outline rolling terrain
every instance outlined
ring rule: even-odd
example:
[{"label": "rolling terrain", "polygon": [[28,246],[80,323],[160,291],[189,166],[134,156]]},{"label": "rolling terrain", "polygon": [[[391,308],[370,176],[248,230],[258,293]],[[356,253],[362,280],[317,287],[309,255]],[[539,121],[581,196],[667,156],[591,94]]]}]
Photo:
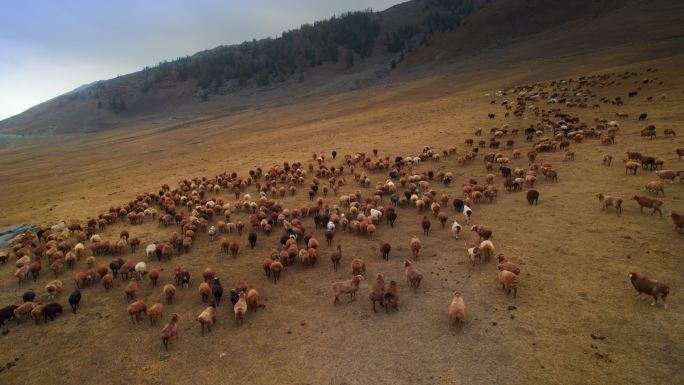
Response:
[{"label": "rolling terrain", "polygon": [[[126,312],[125,283],[118,279],[108,294],[98,283],[84,290],[79,314],[70,314],[66,299],[74,288],[73,273],[86,269],[81,258],[74,271],[65,268],[59,277],[66,285],[57,299],[67,312],[48,324],[7,321],[0,337],[6,347],[0,351],[0,384],[684,384],[683,235],[666,215],[671,211],[684,213],[684,183],[665,184],[664,216],[641,214],[632,194],[655,196],[644,191],[645,183],[659,178],[652,170],[626,175],[622,160],[630,150],[664,159],[664,169],[684,170],[674,150],[684,147],[684,7],[676,2],[571,2],[557,14],[543,1],[504,1],[481,9],[454,31],[440,36],[388,74],[376,79],[372,62],[385,68],[387,58],[371,57],[356,73],[322,65],[303,82],[186,105],[181,98],[171,100],[174,120],[166,112],[114,118],[96,133],[32,141],[0,150],[0,182],[5,186],[0,200],[0,227],[25,222],[46,226],[62,221],[83,223],[112,206],[122,206],[143,192],[158,192],[162,183],[173,187],[181,180],[234,171],[245,177],[250,169],[266,169],[284,162],[312,163],[312,152],[327,155],[326,166],[341,165],[344,155],[377,150],[379,158],[419,154],[424,145],[439,151],[456,146],[458,152],[435,161],[420,162],[415,172],[452,172],[455,180],[448,187],[436,180],[429,183],[438,194],[462,197],[462,185],[472,178],[484,183],[483,154],[500,152],[510,159],[509,167],[528,168],[526,154],[532,147],[523,134],[503,137],[516,142],[512,148],[481,149],[473,161],[460,165],[457,159],[471,150],[463,143],[482,127],[487,141],[491,127],[523,130],[541,119],[528,111],[522,117],[505,116],[504,99],[515,100],[511,87],[611,74],[612,84],[585,86],[597,96],[588,98],[598,109],[536,103],[542,109],[559,108],[593,128],[596,118],[619,121],[615,145],[605,146],[597,138],[570,143],[575,160],[565,160],[565,150],[541,153],[536,162],[548,163],[559,173],[557,184],[538,177],[539,206],[529,206],[523,192],[507,192],[497,172],[495,203],[474,203],[471,223],[493,226],[495,249],[522,267],[517,298],[506,296],[497,280],[495,264],[470,265],[463,242],[478,239],[451,205],[441,208],[450,216],[446,230],[428,213],[419,213],[413,205],[398,208],[393,229],[382,220],[374,240],[337,229],[334,245],[341,244],[344,252],[339,272],[333,271],[322,230],[316,230],[312,218],[302,219],[305,226],[321,243],[321,258],[316,266],[289,265],[276,286],[261,270],[261,261],[278,247],[282,226],[275,226],[271,236],[258,232],[257,247],[250,250],[245,233],[226,235],[242,243],[241,253],[235,260],[202,234],[189,252],[175,255],[171,262],[148,261],[148,267],[161,269],[161,286],[153,287],[144,280],[137,295],[149,305],[160,297],[162,284],[172,282],[176,264],[190,269],[193,281],[188,289],[179,289],[173,304],[166,306],[161,324],[153,327],[146,320],[134,325]],[[197,293],[202,271],[208,266],[215,268],[226,290],[241,278],[260,290],[266,308],[248,314],[244,325],[237,327],[225,296],[218,310],[217,326],[202,338],[195,317],[206,307]],[[116,240],[124,228],[142,240],[142,247],[121,257],[132,261],[146,260],[144,245],[166,239],[177,227],[164,228],[148,218],[139,226],[120,221],[101,232],[103,239]],[[21,302],[21,295],[29,287],[44,293],[44,285],[53,278],[46,265],[37,281],[17,285],[13,258],[0,268],[0,306]],[[399,311],[373,313],[367,295],[377,273],[398,282],[401,290]],[[637,297],[627,274],[635,270],[671,286],[668,310]],[[361,256],[366,262],[366,276],[354,301],[333,306],[332,282],[351,278],[351,259]],[[423,245],[416,266],[424,273],[422,285],[414,291],[404,281],[403,261],[411,256],[410,235],[419,235]],[[466,328],[455,336],[450,333],[447,311],[454,291],[462,292],[467,308]],[[347,170],[339,195],[358,192],[371,197],[376,183],[385,183],[387,171],[364,171],[372,181],[370,189],[361,186]],[[181,337],[172,341],[167,355],[158,334],[173,312],[181,316]],[[602,212],[596,194],[624,197],[623,213]],[[295,195],[277,199],[285,208],[312,206],[302,185]],[[48,122],[35,114],[21,117],[35,126],[19,124],[9,130],[29,131]],[[526,25],[508,24],[513,10],[530,8]],[[388,262],[379,257],[379,241],[384,240],[393,246]],[[644,139],[638,133],[647,124],[655,124],[658,138]],[[421,235],[420,219],[427,214],[433,220],[430,236]],[[458,241],[448,228],[455,218],[465,227]],[[229,190],[210,195],[236,204],[235,196]],[[249,223],[249,212],[235,211],[232,219]],[[599,101],[603,97],[624,99],[624,106]],[[339,199],[331,193],[321,198],[331,206]],[[613,154],[612,166],[602,165],[603,154]],[[663,137],[663,130],[672,127],[677,137]],[[111,262],[112,256],[99,256],[97,262]],[[617,74],[633,72],[635,75],[621,80]],[[253,197],[259,196],[253,185],[246,189]],[[512,151],[517,149],[524,155],[513,160]]]}]

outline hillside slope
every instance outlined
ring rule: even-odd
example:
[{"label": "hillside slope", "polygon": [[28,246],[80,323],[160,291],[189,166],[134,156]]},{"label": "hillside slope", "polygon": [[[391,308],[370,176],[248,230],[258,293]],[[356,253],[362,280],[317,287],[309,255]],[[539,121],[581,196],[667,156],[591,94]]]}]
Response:
[{"label": "hillside slope", "polygon": [[[449,15],[449,9],[463,10],[465,0],[414,0],[390,8],[373,16],[380,24],[380,31],[372,48],[372,55],[362,59],[355,53],[354,65],[350,66],[341,59],[336,63],[328,62],[305,69],[302,83],[296,73],[266,85],[257,86],[258,79],[247,80],[241,87],[229,81],[212,91],[212,86],[208,88],[206,101],[202,101],[201,90],[196,79],[163,78],[148,88],[144,71],[89,85],[36,106],[23,113],[0,122],[0,133],[21,135],[81,133],[98,132],[116,128],[153,124],[164,125],[211,114],[229,114],[248,109],[265,108],[376,85],[404,81],[450,71],[456,66],[501,65],[513,58],[522,61],[546,55],[577,53],[583,50],[605,48],[677,35],[681,30],[682,6],[673,2],[648,2],[621,0],[557,2],[546,0],[501,0],[477,2],[470,14],[459,18],[460,26],[440,30],[440,25],[432,22],[434,14]],[[399,29],[407,26],[414,26],[418,32],[406,38],[403,49],[389,53],[385,40]],[[125,110],[111,108],[110,103],[125,99]],[[640,22],[640,18],[668,22],[651,25]],[[390,70],[392,60],[399,62],[396,70]],[[196,55],[211,55],[211,50]]]}]

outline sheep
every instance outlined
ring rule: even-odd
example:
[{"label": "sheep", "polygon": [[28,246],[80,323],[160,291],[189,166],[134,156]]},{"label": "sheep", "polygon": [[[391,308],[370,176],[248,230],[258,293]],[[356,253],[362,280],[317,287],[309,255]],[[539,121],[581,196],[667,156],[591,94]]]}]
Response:
[{"label": "sheep", "polygon": [[106,291],[107,291],[112,287],[113,281],[113,275],[110,273],[109,273],[104,276],[103,276],[101,280],[101,284],[105,290]]},{"label": "sheep", "polygon": [[466,315],[465,308],[465,304],[460,292],[455,292],[451,303],[449,307],[449,311],[450,325],[453,330],[453,335],[456,335],[458,329],[458,325],[460,322],[462,330],[465,322]]},{"label": "sheep", "polygon": [[248,235],[248,240],[252,249],[254,249],[256,245],[257,239],[258,238],[256,233],[252,231]]},{"label": "sheep", "polygon": [[369,299],[371,300],[373,307],[373,312],[377,312],[375,306],[376,302],[380,302],[380,304],[384,306],[382,300],[383,302],[384,295],[386,290],[384,278],[382,274],[378,273],[376,277],[376,281],[373,285],[369,294]]},{"label": "sheep", "polygon": [[331,262],[332,260],[334,270],[337,271],[340,262],[342,257],[342,253],[341,246],[339,243],[336,250],[331,253]]},{"label": "sheep", "polygon": [[684,229],[684,215],[679,214],[675,212],[671,212],[667,215],[672,218],[673,223],[678,231],[680,231]]},{"label": "sheep", "polygon": [[81,297],[81,293],[79,289],[77,289],[69,296],[68,301],[71,307],[74,314],[76,314],[78,309],[80,305]]},{"label": "sheep", "polygon": [[364,261],[360,258],[356,258],[351,262],[352,275],[360,275],[365,274],[365,265]]},{"label": "sheep", "polygon": [[480,243],[479,247],[482,252],[483,257],[485,262],[488,262],[494,255],[495,250],[494,245],[491,240],[485,240]]},{"label": "sheep", "polygon": [[1,308],[0,310],[0,326],[4,325],[6,321],[14,319],[14,311],[19,307],[16,305],[11,305]]},{"label": "sheep", "polygon": [[596,195],[600,202],[602,206],[600,211],[608,211],[608,207],[614,207],[618,215],[620,215],[622,208],[623,199],[619,197],[609,196],[600,193]]},{"label": "sheep", "polygon": [[20,305],[16,308],[13,311],[13,317],[16,321],[18,326],[24,317],[29,315],[34,308],[38,305],[34,302],[27,302]]},{"label": "sheep", "polygon": [[608,154],[604,154],[603,159],[603,164],[607,166],[611,166],[612,160],[613,159],[612,155]]},{"label": "sheep", "polygon": [[656,280],[650,279],[635,272],[630,272],[629,275],[632,284],[639,296],[644,293],[652,296],[653,298],[652,306],[656,305],[658,298],[662,299],[665,308],[667,309],[668,305],[666,302],[666,297],[668,296],[670,289],[667,285]]},{"label": "sheep", "polygon": [[512,288],[514,294],[513,297],[515,298],[517,295],[517,287],[519,283],[519,279],[517,275],[511,271],[505,270],[500,270],[498,275],[499,281],[502,285],[502,289],[505,290],[507,295],[510,294]]},{"label": "sheep", "polygon": [[271,273],[273,274],[274,284],[277,284],[277,282],[280,276],[280,274],[284,268],[283,264],[280,261],[278,257],[276,257],[276,259],[271,263],[270,268]]},{"label": "sheep", "polygon": [[49,300],[53,300],[56,295],[61,292],[63,285],[62,281],[58,280],[51,280],[45,287],[45,288],[47,295],[47,299]]},{"label": "sheep", "polygon": [[246,295],[246,299],[248,307],[249,308],[256,312],[259,307],[265,307],[265,305],[260,303],[261,299],[261,297],[258,291],[254,288],[250,288]]},{"label": "sheep", "polygon": [[655,193],[656,197],[660,192],[664,197],[664,186],[662,181],[652,181],[647,183],[645,187],[646,191],[650,192]]},{"label": "sheep", "polygon": [[197,317],[196,320],[200,323],[201,327],[201,334],[203,337],[205,326],[211,333],[211,327],[215,324],[216,320],[216,304],[212,301],[207,308],[202,311]]},{"label": "sheep", "polygon": [[412,251],[413,258],[416,259],[418,258],[418,255],[421,248],[421,241],[414,235],[410,241],[409,245]]},{"label": "sheep", "polygon": [[466,222],[466,224],[469,224],[470,219],[473,213],[472,209],[467,205],[464,204],[463,207],[463,214],[465,218]]},{"label": "sheep", "polygon": [[147,306],[142,299],[132,303],[128,306],[127,311],[131,318],[132,323],[136,323],[139,322],[140,316],[141,313],[146,314],[147,310]]},{"label": "sheep", "polygon": [[215,236],[217,232],[217,231],[215,226],[211,226],[208,230],[208,232],[207,232],[210,239],[210,241],[214,241]]},{"label": "sheep", "polygon": [[201,282],[198,288],[198,292],[200,296],[205,303],[208,301],[211,294],[211,289],[208,283],[206,282]]},{"label": "sheep", "polygon": [[536,190],[529,190],[527,191],[527,195],[526,197],[529,204],[532,205],[532,204],[536,205],[538,204],[539,192]]},{"label": "sheep", "polygon": [[423,234],[427,236],[428,234],[429,236],[429,232],[431,225],[431,223],[427,216],[423,216],[421,223],[421,226],[423,230]]},{"label": "sheep", "polygon": [[163,286],[162,292],[167,301],[167,304],[172,304],[173,300],[173,298],[176,292],[176,287],[172,284],[167,284]]},{"label": "sheep", "polygon": [[660,208],[663,203],[661,200],[649,198],[644,196],[635,195],[631,198],[639,204],[640,208],[640,211],[643,215],[643,208],[645,207],[654,209],[651,214],[652,215],[658,212],[662,218],[663,215]]},{"label": "sheep", "polygon": [[490,227],[482,225],[476,225],[471,227],[471,231],[475,231],[478,235],[481,242],[484,238],[486,240],[492,237],[493,230]]},{"label": "sheep", "polygon": [[359,287],[360,282],[364,279],[362,275],[355,275],[352,279],[343,281],[335,282],[332,284],[332,288],[335,294],[333,303],[335,306],[339,302],[341,303],[339,296],[343,294],[349,294],[351,301],[355,299],[355,294]]},{"label": "sheep", "polygon": [[468,254],[469,260],[471,264],[474,264],[476,258],[480,263],[482,259],[482,250],[477,246],[474,243],[466,241],[465,244],[466,249]]},{"label": "sheep", "polygon": [[383,259],[387,261],[389,259],[389,255],[391,250],[391,245],[387,242],[382,242],[379,248],[380,251]]},{"label": "sheep", "polygon": [[678,174],[674,171],[670,170],[660,170],[655,172],[661,180],[667,180],[672,184],[677,175]]},{"label": "sheep", "polygon": [[405,260],[405,271],[406,281],[410,287],[414,288],[414,290],[419,288],[422,278],[422,273],[414,266],[412,262]]},{"label": "sheep", "polygon": [[135,265],[134,270],[135,271],[137,275],[137,279],[141,282],[143,278],[147,273],[147,267],[145,262],[140,262]]},{"label": "sheep", "polygon": [[202,275],[204,282],[208,283],[212,282],[216,275],[216,271],[212,268],[210,267],[206,267],[202,274]]},{"label": "sheep", "polygon": [[37,302],[36,305],[30,313],[30,316],[33,320],[37,325],[42,317],[42,312],[45,306],[46,305],[41,302]]},{"label": "sheep", "polygon": [[137,282],[135,278],[132,278],[128,285],[126,287],[124,291],[126,296],[126,299],[129,301],[135,299],[136,294],[138,290],[138,287]]},{"label": "sheep", "polygon": [[236,304],[234,304],[235,321],[237,325],[242,325],[248,308],[246,300],[244,291],[239,291],[239,299]]},{"label": "sheep", "polygon": [[504,270],[506,270],[512,272],[517,275],[521,274],[520,273],[520,268],[515,264],[511,262],[509,262],[503,254],[499,254],[497,257],[498,262],[497,267],[499,271]]},{"label": "sheep", "polygon": [[625,165],[625,175],[626,173],[627,175],[630,170],[635,176],[637,172],[640,166],[641,165],[637,162],[628,160],[622,160]]},{"label": "sheep", "polygon": [[31,289],[23,294],[22,297],[23,303],[30,302],[31,302],[35,299],[36,295],[34,291]]},{"label": "sheep", "polygon": [[59,314],[63,314],[63,310],[62,306],[58,303],[54,302],[46,304],[43,308],[42,311],[43,318],[45,323],[47,323],[48,318],[51,320],[55,320],[56,316]]},{"label": "sheep", "polygon": [[213,279],[213,283],[211,288],[211,292],[214,299],[214,300],[218,306],[219,305],[223,294],[223,288],[220,282],[218,277],[214,277]]},{"label": "sheep", "polygon": [[160,319],[163,315],[163,311],[164,307],[160,300],[157,300],[154,304],[147,309],[147,315],[149,319],[151,327],[155,325],[158,319]]},{"label": "sheep", "polygon": [[171,319],[169,323],[162,329],[161,334],[163,345],[168,352],[168,346],[171,338],[177,337],[180,329],[179,324],[180,316],[175,313],[171,315]]},{"label": "sheep", "polygon": [[156,255],[157,249],[157,245],[153,243],[152,244],[148,244],[146,248],[146,254],[148,258],[148,260],[152,260],[152,258]]},{"label": "sheep", "polygon": [[157,282],[159,278],[160,275],[159,270],[155,269],[153,269],[149,272],[148,277],[153,287],[155,287],[157,286]]},{"label": "sheep", "polygon": [[399,289],[396,281],[392,280],[383,296],[381,304],[385,307],[386,313],[388,312],[390,308],[397,309],[398,311],[399,293]]},{"label": "sheep", "polygon": [[16,270],[15,274],[14,274],[18,281],[19,287],[23,281],[27,280],[29,272],[29,267],[28,265],[24,265],[22,266]]}]

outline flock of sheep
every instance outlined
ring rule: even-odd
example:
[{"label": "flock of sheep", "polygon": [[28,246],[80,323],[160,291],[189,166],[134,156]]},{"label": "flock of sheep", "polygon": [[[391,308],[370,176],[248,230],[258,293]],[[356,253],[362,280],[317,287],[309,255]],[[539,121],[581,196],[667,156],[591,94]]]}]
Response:
[{"label": "flock of sheep", "polygon": [[[537,206],[541,194],[536,188],[541,183],[559,183],[559,174],[552,164],[536,160],[542,152],[565,151],[564,160],[574,161],[576,151],[569,149],[592,139],[607,147],[614,145],[620,132],[620,122],[597,118],[591,125],[564,109],[601,109],[601,104],[617,106],[624,104],[623,98],[599,98],[593,91],[643,74],[624,72],[533,84],[497,92],[490,104],[500,103],[507,118],[511,112],[518,118],[539,119],[527,128],[492,127],[486,140],[466,139],[463,152],[453,147],[440,151],[427,146],[413,156],[380,156],[377,150],[345,155],[314,153],[310,163],[284,162],[266,169],[256,168],[241,176],[234,172],[182,180],[174,187],[164,184],[158,191],[142,193],[124,205],[114,207],[83,222],[64,223],[15,236],[8,250],[0,253],[0,262],[5,265],[12,257],[16,268],[14,275],[20,285],[31,279],[37,282],[44,264],[54,276],[45,286],[45,293],[25,292],[20,305],[13,304],[0,309],[0,325],[13,318],[18,324],[27,317],[48,322],[64,311],[60,303],[53,301],[66,286],[60,278],[66,269],[73,270],[75,289],[67,299],[74,314],[78,312],[82,296],[97,295],[91,287],[98,282],[107,293],[119,278],[126,284],[122,294],[128,302],[126,310],[134,324],[145,314],[153,326],[163,319],[165,306],[172,306],[177,290],[188,290],[195,277],[189,269],[173,263],[173,280],[161,285],[161,299],[149,305],[138,297],[139,285],[157,286],[161,276],[159,268],[148,268],[147,264],[170,264],[179,254],[190,253],[198,242],[210,242],[218,253],[239,259],[244,233],[252,250],[265,242],[264,258],[257,266],[277,284],[284,272],[296,274],[295,265],[312,269],[326,253],[337,271],[343,257],[343,246],[335,241],[336,233],[345,232],[373,240],[382,225],[391,229],[402,212],[418,211],[423,236],[429,237],[433,219],[445,230],[452,207],[455,215],[449,228],[454,239],[459,239],[463,227],[458,220],[470,225],[476,204],[496,202],[500,186],[510,192],[526,190],[527,203]],[[465,242],[465,255],[471,264],[485,264],[496,258],[498,280],[506,295],[516,296],[521,282],[520,267],[501,253],[496,254],[492,227],[478,223],[469,227],[479,240]],[[214,327],[224,291],[216,271],[210,267],[203,271],[197,287],[197,299],[207,306],[195,317],[202,335]],[[664,160],[630,151],[624,161],[626,172],[638,173],[639,169],[658,169],[659,180],[647,183],[646,193],[665,196],[665,182],[684,181],[684,171],[662,170]],[[240,326],[248,313],[265,307],[258,289],[241,279],[228,291],[235,321]],[[374,313],[378,303],[386,312],[398,311],[401,300],[400,281],[386,282],[383,273],[376,273],[368,294]],[[354,257],[350,264],[351,278],[332,283],[333,305],[342,304],[344,299],[354,300],[367,271],[362,257]],[[466,176],[459,194],[451,187],[455,177],[452,172],[419,171],[419,167],[446,161],[454,169],[481,159],[487,172],[483,182]],[[422,243],[417,235],[405,241],[413,253],[403,260],[406,287],[418,291],[423,277],[418,265]],[[634,272],[629,275],[635,290],[666,302],[669,286]],[[142,256],[137,251],[143,240],[130,234],[137,226],[153,221],[170,232],[167,239],[149,239]],[[457,291],[447,309],[453,333],[466,322],[466,298]],[[180,316],[173,312],[160,334],[165,349],[179,332]],[[613,209],[621,215],[623,198],[599,193],[601,210]],[[643,195],[632,197],[639,205],[663,216],[661,200]],[[508,167],[524,154],[516,148],[516,139],[522,135],[530,148],[526,153],[528,167]],[[311,203],[287,207],[281,202],[303,190]],[[102,230],[129,222],[116,240],[102,239]],[[393,248],[390,242],[381,241],[378,255],[387,261]],[[684,227],[684,215],[669,213],[678,232]],[[646,139],[657,138],[656,127],[651,124],[640,133]],[[603,164],[611,166],[612,154],[605,154]],[[673,129],[666,129],[665,136],[676,136]],[[675,149],[681,161],[684,149]],[[325,237],[324,247],[315,236]],[[136,261],[123,259],[128,252]],[[483,137],[481,127],[473,135]],[[642,83],[652,85],[654,80],[646,79]],[[636,97],[641,88],[626,97]],[[629,118],[620,112],[618,118]]]}]

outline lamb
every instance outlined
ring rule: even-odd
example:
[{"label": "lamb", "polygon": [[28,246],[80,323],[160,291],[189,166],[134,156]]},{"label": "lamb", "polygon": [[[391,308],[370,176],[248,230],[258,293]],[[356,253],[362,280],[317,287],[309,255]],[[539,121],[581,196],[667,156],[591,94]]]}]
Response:
[{"label": "lamb", "polygon": [[427,236],[428,234],[429,236],[429,232],[431,225],[431,223],[427,216],[423,216],[421,223],[421,226],[423,230],[423,234]]},{"label": "lamb", "polygon": [[209,298],[211,294],[211,289],[207,282],[201,282],[198,289],[198,292],[202,299],[205,303],[208,302]]},{"label": "lamb", "polygon": [[145,301],[141,299],[132,303],[128,306],[127,311],[129,314],[133,323],[135,323],[139,322],[140,316],[141,313],[146,314],[147,310],[147,308],[144,302]]},{"label": "lamb", "polygon": [[422,278],[422,273],[414,267],[412,262],[405,260],[405,272],[406,280],[410,287],[417,289],[419,288]]},{"label": "lamb", "polygon": [[519,283],[519,279],[517,275],[511,271],[505,270],[501,270],[498,275],[499,281],[502,285],[502,289],[505,290],[507,295],[510,294],[512,288],[514,293],[513,297],[515,298],[517,295],[517,287]]},{"label": "lamb", "polygon": [[674,212],[670,212],[668,216],[670,216],[677,230],[680,231],[684,229],[684,215],[679,214]]},{"label": "lamb", "polygon": [[376,281],[373,285],[369,294],[369,298],[372,302],[374,312],[377,312],[375,306],[376,302],[380,302],[380,304],[384,306],[383,302],[384,295],[386,290],[385,283],[383,275],[378,273],[376,277]]},{"label": "lamb", "polygon": [[653,297],[653,301],[650,305],[655,306],[659,298],[663,300],[664,308],[667,308],[666,298],[669,293],[670,289],[667,285],[656,280],[650,279],[635,272],[630,272],[629,275],[631,282],[633,286],[640,296],[643,294],[647,294]]},{"label": "lamb", "polygon": [[215,325],[216,319],[216,304],[212,301],[206,309],[202,311],[196,319],[200,323],[201,327],[201,334],[203,337],[205,326],[209,332],[211,330],[211,326]]},{"label": "lamb", "polygon": [[179,323],[180,317],[177,313],[172,314],[170,322],[162,329],[161,334],[163,345],[168,352],[168,345],[171,338],[178,336],[179,330]]},{"label": "lamb", "polygon": [[336,305],[340,302],[339,296],[343,294],[350,294],[350,301],[354,300],[356,291],[358,291],[359,286],[360,282],[364,279],[362,275],[355,275],[352,279],[343,281],[335,282],[332,284],[332,288],[335,294],[333,304]]},{"label": "lamb", "polygon": [[149,319],[151,327],[155,325],[158,319],[160,319],[163,315],[163,309],[164,307],[160,300],[157,300],[147,311],[147,315]]},{"label": "lamb", "polygon": [[69,296],[68,301],[71,307],[74,314],[76,314],[78,309],[80,305],[81,297],[81,293],[79,289],[77,289]]},{"label": "lamb", "polygon": [[663,215],[660,208],[663,204],[662,200],[654,199],[642,196],[634,195],[633,198],[640,206],[640,211],[643,215],[643,208],[645,207],[654,209],[651,214],[652,215],[658,212],[662,218]]},{"label": "lamb", "polygon": [[385,308],[386,312],[388,312],[390,308],[398,309],[399,293],[399,289],[397,285],[397,282],[392,280],[389,285],[384,295],[382,300],[382,304]]},{"label": "lamb", "polygon": [[172,284],[165,284],[163,288],[162,292],[167,301],[167,304],[172,304],[173,300],[173,298],[176,292],[176,287]]},{"label": "lamb", "polygon": [[454,220],[454,222],[451,228],[453,236],[454,234],[455,239],[459,239],[459,235],[462,229],[462,226],[456,221],[458,220]]},{"label": "lamb", "polygon": [[55,320],[56,316],[59,314],[63,314],[63,310],[62,306],[58,303],[54,302],[46,304],[43,308],[42,311],[43,318],[45,323],[47,322],[48,318],[51,320]]},{"label": "lamb", "polygon": [[605,210],[607,213],[609,207],[615,207],[617,213],[619,216],[622,210],[621,204],[622,206],[623,199],[619,197],[609,196],[600,193],[596,195],[602,206],[601,211]]},{"label": "lamb", "polygon": [[389,255],[391,250],[391,245],[387,242],[382,242],[379,248],[380,251],[383,259],[387,261],[389,259]]},{"label": "lamb", "polygon": [[490,227],[482,225],[476,225],[471,227],[471,231],[473,231],[477,232],[480,241],[484,240],[483,239],[487,240],[492,237],[493,230]]},{"label": "lamb", "polygon": [[494,245],[489,239],[482,241],[479,247],[482,252],[483,257],[485,262],[488,262],[494,255],[495,250]]},{"label": "lamb", "polygon": [[497,257],[498,263],[497,267],[499,271],[506,270],[512,272],[517,275],[521,274],[520,273],[520,268],[515,264],[511,262],[509,262],[503,254],[499,254]]},{"label": "lamb", "polygon": [[453,328],[453,335],[456,335],[458,329],[458,325],[460,322],[462,330],[465,322],[466,315],[465,310],[465,304],[460,292],[455,292],[451,303],[449,307],[450,326]]},{"label": "lamb", "polygon": [[352,275],[360,275],[365,274],[365,265],[364,261],[360,258],[356,258],[351,262]]},{"label": "lamb", "polygon": [[412,251],[413,256],[414,260],[418,258],[418,254],[421,248],[421,241],[414,235],[410,241],[410,247]]},{"label": "lamb", "polygon": [[244,291],[239,292],[239,299],[234,306],[235,320],[236,324],[241,325],[244,321],[248,307],[247,304]]}]

